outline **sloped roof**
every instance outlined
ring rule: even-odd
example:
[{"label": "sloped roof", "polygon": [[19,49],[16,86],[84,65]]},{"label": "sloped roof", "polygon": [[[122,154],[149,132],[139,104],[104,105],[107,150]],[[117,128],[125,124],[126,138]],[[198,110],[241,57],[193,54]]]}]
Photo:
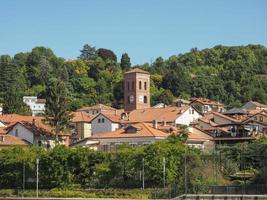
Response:
[{"label": "sloped roof", "polygon": [[258,107],[260,107],[267,108],[267,105],[264,104],[256,101],[248,101],[251,103],[257,106]]},{"label": "sloped roof", "polygon": [[180,102],[186,104],[190,104],[190,101],[188,100],[183,99],[179,98],[176,99],[172,102],[178,103],[176,102]]},{"label": "sloped roof", "polygon": [[10,135],[0,135],[0,137],[4,137],[0,139],[0,146],[25,146],[29,145],[29,143],[17,137]]},{"label": "sloped roof", "polygon": [[116,110],[115,108],[102,104],[98,104],[93,106],[87,107],[83,107],[77,110],[78,111],[84,111],[97,110],[101,110],[99,111],[106,110]]},{"label": "sloped roof", "polygon": [[190,127],[189,130],[188,136],[188,140],[201,141],[211,140],[214,138],[210,136],[210,135],[203,131],[199,129],[194,127]]},{"label": "sloped roof", "polygon": [[6,134],[6,130],[4,129],[7,127],[0,127],[0,135],[5,134]]},{"label": "sloped roof", "polygon": [[32,122],[34,120],[40,121],[45,119],[44,117],[32,116],[26,116],[15,114],[3,114],[5,115],[0,115],[0,121],[10,124],[8,123],[20,122],[18,121]]},{"label": "sloped roof", "polygon": [[168,137],[169,134],[166,133],[157,129],[153,128],[151,124],[145,123],[137,123],[131,126],[133,126],[138,131],[134,132],[127,132],[127,128],[122,128],[112,132],[103,133],[101,134],[97,134],[89,138],[93,139],[97,139],[114,138],[133,138],[152,137],[164,137],[162,138]]},{"label": "sloped roof", "polygon": [[192,98],[192,102],[191,103],[197,102],[202,104],[205,105],[212,105],[223,106],[223,104],[219,102],[215,101],[205,98]]},{"label": "sloped roof", "polygon": [[72,112],[72,116],[73,116],[71,120],[71,122],[91,122],[91,120],[95,117],[93,116],[92,116],[83,111],[79,111],[75,112]]},{"label": "sloped roof", "polygon": [[233,115],[237,114],[241,115],[239,114],[244,115],[248,113],[244,110],[239,108],[237,108],[235,107],[231,109],[226,111],[226,112],[223,113],[227,115]]},{"label": "sloped roof", "polygon": [[100,115],[102,115],[108,119],[112,122],[115,123],[119,123],[123,121],[121,118],[121,116],[118,112],[118,115],[116,112],[112,112],[113,111],[109,112],[101,112],[92,118],[91,121],[92,121]]},{"label": "sloped roof", "polygon": [[217,115],[218,116],[226,119],[230,121],[235,123],[239,123],[243,121],[241,120],[239,120],[228,116],[218,112],[213,111],[213,113],[212,111],[213,115]]},{"label": "sloped roof", "polygon": [[154,120],[161,121],[172,122],[174,121],[182,114],[191,107],[189,106],[184,106],[180,107],[176,107],[156,108],[152,108],[140,109],[134,110],[129,113],[129,121],[134,122],[151,122]]},{"label": "sloped roof", "polygon": [[136,73],[141,73],[148,74],[150,73],[139,68],[135,68],[130,70],[126,72],[125,73],[125,74]]}]

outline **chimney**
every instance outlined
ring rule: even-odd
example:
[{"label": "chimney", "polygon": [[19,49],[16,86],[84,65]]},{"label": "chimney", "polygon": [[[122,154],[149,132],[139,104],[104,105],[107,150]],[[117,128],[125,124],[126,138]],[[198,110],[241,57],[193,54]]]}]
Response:
[{"label": "chimney", "polygon": [[158,124],[157,120],[153,120],[152,124],[153,122],[153,128],[157,129],[158,128]]}]

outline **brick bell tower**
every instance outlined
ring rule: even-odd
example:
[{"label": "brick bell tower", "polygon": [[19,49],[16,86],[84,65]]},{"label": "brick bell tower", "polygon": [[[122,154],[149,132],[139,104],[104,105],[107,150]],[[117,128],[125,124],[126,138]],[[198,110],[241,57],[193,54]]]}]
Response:
[{"label": "brick bell tower", "polygon": [[150,106],[150,76],[149,72],[136,68],[125,72],[124,77],[124,108],[126,112],[133,111],[131,110],[138,109],[149,108]]}]

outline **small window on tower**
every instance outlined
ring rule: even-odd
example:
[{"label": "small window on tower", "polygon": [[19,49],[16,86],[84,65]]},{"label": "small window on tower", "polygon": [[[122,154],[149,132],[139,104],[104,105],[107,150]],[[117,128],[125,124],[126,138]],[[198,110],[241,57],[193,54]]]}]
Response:
[{"label": "small window on tower", "polygon": [[127,86],[129,92],[130,89],[130,82],[127,82]]},{"label": "small window on tower", "polygon": [[147,82],[144,82],[144,90],[147,90]]},{"label": "small window on tower", "polygon": [[147,96],[144,96],[144,103],[147,103]]},{"label": "small window on tower", "polygon": [[143,82],[139,81],[139,87],[140,91],[142,88],[142,83]]}]

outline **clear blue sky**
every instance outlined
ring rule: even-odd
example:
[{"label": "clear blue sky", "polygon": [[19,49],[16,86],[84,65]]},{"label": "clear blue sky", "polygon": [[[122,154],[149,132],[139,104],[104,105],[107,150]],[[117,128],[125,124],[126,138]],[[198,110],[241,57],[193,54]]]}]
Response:
[{"label": "clear blue sky", "polygon": [[57,55],[68,59],[75,58],[79,55],[79,51],[86,42],[98,48],[102,47],[113,50],[120,59],[122,53],[127,52],[134,64],[140,64],[154,60],[159,56],[167,57],[188,51],[195,46],[200,49],[213,47],[218,44],[227,45],[245,45],[249,43],[267,45],[267,0],[261,0],[140,0],[28,0],[3,0],[0,4],[0,55],[5,54],[13,55],[22,51],[29,51],[36,46],[45,46],[51,48]]}]

